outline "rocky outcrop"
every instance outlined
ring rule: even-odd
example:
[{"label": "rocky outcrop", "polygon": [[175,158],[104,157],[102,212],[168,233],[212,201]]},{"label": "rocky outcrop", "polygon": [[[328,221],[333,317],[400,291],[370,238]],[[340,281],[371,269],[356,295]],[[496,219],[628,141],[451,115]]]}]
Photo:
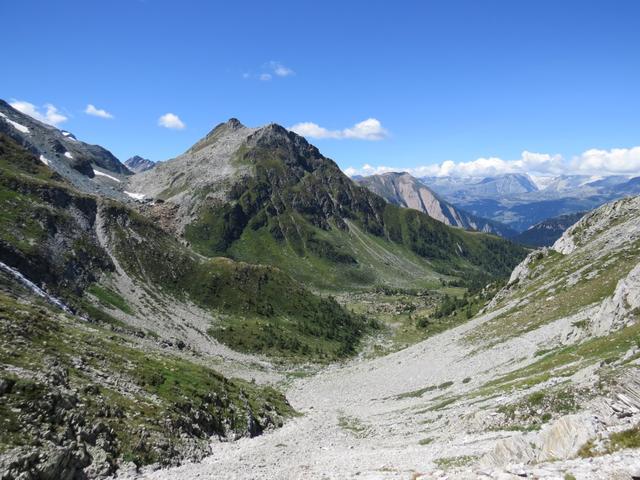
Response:
[{"label": "rocky outcrop", "polygon": [[512,437],[497,441],[493,449],[482,457],[479,461],[479,466],[483,468],[502,466],[511,463],[533,463],[537,457],[537,453],[534,445],[523,435],[518,437]]},{"label": "rocky outcrop", "polygon": [[[556,251],[563,254],[570,254],[582,245],[587,245],[594,238],[604,244],[609,240],[609,249],[616,244],[629,243],[640,235],[636,228],[630,227],[640,225],[640,196],[626,198],[606,204],[599,208],[587,214],[579,221],[567,230],[554,244],[552,248]],[[623,232],[618,228],[612,228],[626,223],[626,227]]]},{"label": "rocky outcrop", "polygon": [[595,435],[596,429],[593,422],[593,418],[587,414],[580,414],[563,416],[541,431],[538,437],[539,451],[537,455],[537,461],[561,460],[574,457],[582,446]]},{"label": "rocky outcrop", "polygon": [[581,447],[596,434],[596,430],[591,415],[581,414],[577,415],[568,415],[561,417],[538,433],[510,437],[498,441],[492,450],[483,456],[479,462],[481,467],[501,467],[512,463],[529,464],[541,462],[562,460],[573,458]]},{"label": "rocky outcrop", "polygon": [[631,270],[627,276],[619,281],[616,287],[614,294],[603,301],[597,313],[590,323],[590,328],[594,335],[605,335],[624,326],[630,322],[635,322],[640,311],[640,263]]}]

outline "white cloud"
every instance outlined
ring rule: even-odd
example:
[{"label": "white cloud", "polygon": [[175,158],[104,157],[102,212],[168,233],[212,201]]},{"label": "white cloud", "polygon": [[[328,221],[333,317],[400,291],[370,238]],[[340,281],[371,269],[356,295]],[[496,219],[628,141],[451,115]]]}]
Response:
[{"label": "white cloud", "polygon": [[384,129],[379,120],[372,118],[370,118],[361,122],[357,123],[354,127],[346,129],[343,132],[345,138],[350,138],[368,140],[380,140],[388,136],[388,132]]},{"label": "white cloud", "polygon": [[270,61],[262,65],[260,69],[263,72],[254,74],[249,72],[242,73],[242,79],[258,78],[261,81],[269,81],[276,77],[286,77],[295,75],[295,72],[292,68],[288,67],[277,61]]},{"label": "white cloud", "polygon": [[352,127],[341,130],[329,130],[312,122],[302,122],[289,127],[290,130],[304,137],[322,139],[326,138],[339,139],[355,139],[375,141],[385,139],[388,135],[387,130],[383,128],[380,121],[374,118],[370,118],[356,124]]},{"label": "white cloud", "polygon": [[605,173],[612,174],[636,174],[640,172],[640,146],[629,148],[615,148],[610,150],[592,149],[583,152],[580,156],[574,157],[571,163],[573,169],[581,173],[592,174],[601,174]]},{"label": "white cloud", "polygon": [[158,125],[166,128],[180,130],[186,128],[185,123],[176,115],[172,113],[167,113],[163,115],[158,119]]},{"label": "white cloud", "polygon": [[106,119],[113,119],[114,117],[112,114],[103,109],[99,109],[97,108],[92,104],[88,104],[85,110],[86,114]]},{"label": "white cloud", "polygon": [[51,125],[56,126],[68,120],[68,117],[60,113],[54,105],[50,104],[45,104],[42,111],[33,104],[28,102],[15,100],[10,103],[13,108],[40,121]]},{"label": "white cloud", "polygon": [[510,173],[524,173],[540,179],[564,174],[605,175],[623,174],[628,175],[640,175],[640,146],[629,148],[617,148],[609,150],[593,149],[588,150],[568,160],[559,154],[551,154],[523,151],[518,159],[510,160],[505,160],[498,157],[482,157],[472,161],[464,162],[456,162],[448,160],[441,163],[407,168],[380,166],[373,166],[366,164],[359,168],[355,168],[351,166],[344,170],[348,176],[378,174],[393,171],[405,171],[417,177],[430,176],[477,177],[492,176]]},{"label": "white cloud", "polygon": [[425,170],[423,175],[444,176],[456,176],[460,177],[471,176],[488,176],[512,173],[561,174],[564,170],[564,163],[561,156],[523,151],[520,158],[515,160],[504,160],[498,157],[479,158],[475,160],[467,162],[454,162],[450,160],[442,162],[440,165],[432,165],[424,167],[418,167],[418,170]]},{"label": "white cloud", "polygon": [[280,77],[285,77],[290,76],[296,73],[290,68],[285,66],[279,62],[271,61],[269,63],[269,67],[273,72],[276,75]]}]

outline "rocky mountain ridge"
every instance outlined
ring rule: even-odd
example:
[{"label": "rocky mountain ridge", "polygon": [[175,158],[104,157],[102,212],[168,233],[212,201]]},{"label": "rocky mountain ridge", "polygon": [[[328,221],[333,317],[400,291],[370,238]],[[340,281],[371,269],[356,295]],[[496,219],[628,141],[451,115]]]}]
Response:
[{"label": "rocky mountain ridge", "polygon": [[43,123],[11,107],[7,102],[0,100],[0,131],[31,152],[44,164],[69,181],[78,189],[86,193],[93,193],[129,202],[132,198],[122,191],[122,184],[131,173],[110,151],[98,145],[91,145],[78,140],[73,134]]},{"label": "rocky mountain ridge", "polygon": [[[517,247],[494,238],[452,230],[423,214],[387,204],[382,198],[357,185],[346,176],[333,161],[325,157],[303,138],[275,124],[256,129],[247,128],[234,118],[217,127],[182,155],[159,165],[154,169],[131,177],[126,188],[163,202],[148,213],[159,218],[175,218],[173,228],[200,253],[208,256],[225,255],[243,261],[276,265],[303,282],[325,289],[345,285],[360,287],[390,281],[390,276],[408,286],[421,278],[433,282],[435,272],[453,274],[465,269],[478,275],[477,264],[484,262],[488,271],[505,272],[511,268],[510,258],[517,254]],[[388,268],[377,268],[385,263]]]},{"label": "rocky mountain ridge", "polygon": [[451,226],[493,234],[508,238],[513,236],[517,233],[504,225],[472,215],[439,198],[433,191],[406,172],[391,172],[383,174],[360,177],[355,181],[379,195],[389,202],[408,208],[412,208],[427,214],[433,218]]}]

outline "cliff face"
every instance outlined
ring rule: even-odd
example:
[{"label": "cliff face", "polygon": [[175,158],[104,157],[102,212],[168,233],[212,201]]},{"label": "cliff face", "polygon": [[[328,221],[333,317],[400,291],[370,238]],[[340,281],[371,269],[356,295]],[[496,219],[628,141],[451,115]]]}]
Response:
[{"label": "cliff face", "polygon": [[407,208],[418,210],[447,225],[458,227],[468,230],[474,230],[509,238],[517,233],[505,225],[470,214],[441,199],[428,187],[419,180],[406,173],[396,173],[392,172],[383,174],[359,178],[357,182],[391,203]]}]

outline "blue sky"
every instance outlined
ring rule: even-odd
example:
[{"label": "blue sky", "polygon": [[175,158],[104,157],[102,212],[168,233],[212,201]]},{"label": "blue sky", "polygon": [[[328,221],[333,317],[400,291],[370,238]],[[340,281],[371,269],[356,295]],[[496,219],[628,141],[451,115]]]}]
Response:
[{"label": "blue sky", "polygon": [[[43,111],[48,103],[68,120],[57,124],[84,140],[107,147],[123,160],[136,153],[160,161],[181,153],[217,124],[233,116],[252,127],[273,121],[288,127],[307,121],[316,125],[302,130],[321,151],[345,168],[412,169],[416,172],[465,173],[495,169],[527,169],[545,173],[575,170],[629,173],[640,166],[640,109],[640,1],[350,1],[242,2],[123,0],[41,1],[0,2],[3,50],[0,98],[28,102]],[[89,104],[114,116],[110,119],[84,113]],[[164,123],[180,129],[160,127],[158,118],[168,113],[178,116]],[[353,127],[368,119],[375,119],[362,127]]]}]

